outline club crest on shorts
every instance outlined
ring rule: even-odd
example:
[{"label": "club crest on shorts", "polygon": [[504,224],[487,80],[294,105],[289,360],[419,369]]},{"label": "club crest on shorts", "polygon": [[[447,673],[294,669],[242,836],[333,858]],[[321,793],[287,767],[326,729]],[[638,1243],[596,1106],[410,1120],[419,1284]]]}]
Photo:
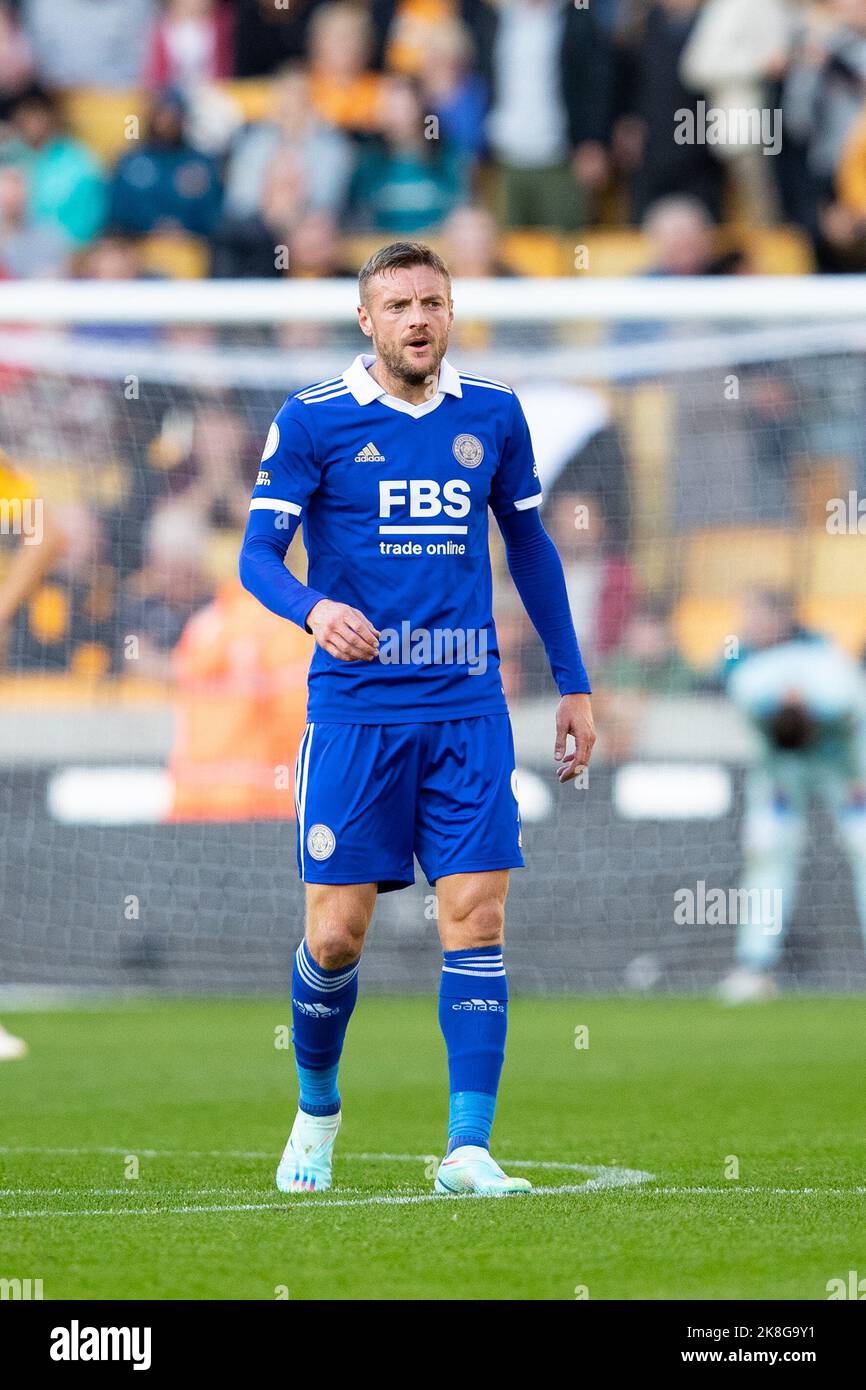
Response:
[{"label": "club crest on shorts", "polygon": [[334,832],[327,825],[319,823],[311,827],[306,838],[307,849],[312,858],[318,861],[324,860],[330,857],[334,851],[336,843]]},{"label": "club crest on shorts", "polygon": [[473,469],[479,466],[484,456],[484,449],[479,439],[471,434],[465,433],[457,436],[453,442],[452,451],[458,463],[467,468]]}]

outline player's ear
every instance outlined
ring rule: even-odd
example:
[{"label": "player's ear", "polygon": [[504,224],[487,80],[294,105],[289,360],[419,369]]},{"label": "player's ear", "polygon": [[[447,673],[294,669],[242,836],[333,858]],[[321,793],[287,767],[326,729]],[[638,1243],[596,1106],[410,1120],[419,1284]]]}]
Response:
[{"label": "player's ear", "polygon": [[365,305],[361,304],[357,308],[359,325],[363,333],[368,337],[372,337],[373,329],[372,323],[369,314]]}]

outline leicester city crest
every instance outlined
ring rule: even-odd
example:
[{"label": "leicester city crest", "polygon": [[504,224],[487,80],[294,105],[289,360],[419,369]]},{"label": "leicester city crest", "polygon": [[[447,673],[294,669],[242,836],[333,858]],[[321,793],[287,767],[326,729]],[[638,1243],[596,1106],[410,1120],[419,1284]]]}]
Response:
[{"label": "leicester city crest", "polygon": [[479,439],[471,434],[460,434],[454,440],[452,448],[455,459],[464,467],[474,469],[480,464],[484,456],[484,449]]},{"label": "leicester city crest", "polygon": [[314,825],[309,831],[306,839],[307,849],[312,858],[318,861],[326,860],[334,851],[336,842],[333,831],[326,825],[320,823]]}]

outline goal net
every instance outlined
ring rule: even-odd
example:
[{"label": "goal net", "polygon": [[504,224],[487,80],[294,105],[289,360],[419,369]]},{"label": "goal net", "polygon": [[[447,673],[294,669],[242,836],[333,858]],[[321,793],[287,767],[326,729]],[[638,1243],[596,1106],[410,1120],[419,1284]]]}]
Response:
[{"label": "goal net", "polygon": [[[31,988],[121,991],[282,991],[303,918],[295,865],[293,775],[312,640],[259,608],[237,582],[237,551],[267,427],[288,392],[340,373],[366,344],[355,324],[353,282],[33,284],[0,286],[0,641],[0,999]],[[526,870],[513,874],[508,927],[511,980],[522,991],[707,990],[732,966],[749,853],[743,813],[761,744],[719,679],[723,663],[747,649],[763,612],[790,602],[796,622],[827,637],[859,664],[866,642],[866,519],[862,416],[866,392],[866,285],[861,281],[740,278],[696,281],[509,280],[457,283],[451,357],[462,369],[505,380],[518,391],[531,427],[546,498],[542,516],[562,555],[573,613],[594,687],[600,738],[588,777],[561,789],[553,776],[554,684],[506,573],[496,527],[491,527],[497,624],[515,733]],[[773,845],[769,888],[784,880],[787,930],[777,969],[790,988],[861,989],[866,979],[857,890],[866,878],[850,806],[816,795],[803,837]],[[381,897],[364,965],[367,988],[426,990],[437,972],[434,894],[418,869],[415,888]],[[820,759],[798,776],[808,794],[825,789]],[[287,562],[302,576],[306,558],[298,535]]]}]

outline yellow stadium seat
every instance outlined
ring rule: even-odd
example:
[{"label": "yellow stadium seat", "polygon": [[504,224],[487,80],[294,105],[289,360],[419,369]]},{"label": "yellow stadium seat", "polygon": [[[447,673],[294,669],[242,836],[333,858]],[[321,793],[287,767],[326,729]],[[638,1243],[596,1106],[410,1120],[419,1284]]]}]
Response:
[{"label": "yellow stadium seat", "polygon": [[150,99],[139,89],[106,89],[83,87],[68,91],[63,98],[64,113],[72,133],[106,163],[113,163],[118,156],[131,148],[131,142],[143,136],[147,120]]},{"label": "yellow stadium seat", "polygon": [[96,642],[86,642],[76,644],[70,658],[70,671],[73,676],[78,676],[87,679],[98,679],[106,676],[110,673],[111,661],[110,651],[104,644]]},{"label": "yellow stadium seat", "polygon": [[41,644],[48,645],[57,644],[68,634],[70,610],[68,591],[60,584],[50,581],[42,584],[29,600],[27,607],[29,626],[31,632]]},{"label": "yellow stadium seat", "polygon": [[722,245],[724,250],[740,246],[745,250],[751,270],[754,274],[769,275],[800,275],[813,273],[815,266],[811,243],[803,232],[794,227],[760,228],[753,227],[742,231],[736,228],[724,229]]},{"label": "yellow stadium seat", "polygon": [[866,607],[861,598],[852,598],[848,603],[836,598],[809,597],[800,605],[800,618],[805,626],[833,639],[858,660],[866,649]]},{"label": "yellow stadium seat", "polygon": [[686,538],[680,588],[684,595],[674,612],[674,626],[682,654],[696,665],[706,667],[719,659],[725,637],[739,630],[742,594],[752,587],[789,588],[799,594],[798,615],[806,626],[831,637],[857,658],[866,648],[866,535],[830,535],[823,532],[788,532],[775,528],[732,528],[694,533]]},{"label": "yellow stadium seat", "polygon": [[540,277],[556,277],[563,273],[561,242],[557,236],[544,230],[530,229],[514,229],[502,233],[500,239],[501,256],[507,266],[520,275]]},{"label": "yellow stadium seat", "polygon": [[648,240],[641,231],[629,228],[581,229],[562,241],[562,254],[565,260],[562,273],[567,274],[577,272],[592,276],[613,277],[626,277],[636,275],[649,269],[652,263],[652,249]]},{"label": "yellow stadium seat", "polygon": [[672,624],[680,652],[686,661],[697,669],[707,670],[720,664],[725,654],[725,640],[736,632],[740,611],[738,601],[722,598],[702,598],[690,597],[679,601],[672,615]]},{"label": "yellow stadium seat", "polygon": [[797,553],[797,538],[792,532],[773,527],[712,528],[691,533],[684,541],[684,558],[681,580],[681,592],[691,597],[718,598],[735,597],[754,587],[782,588],[793,586],[801,571]]},{"label": "yellow stadium seat", "polygon": [[[641,230],[632,228],[596,228],[579,230],[561,242],[562,274],[570,274],[576,270],[592,276],[629,277],[648,271],[654,261],[651,241]],[[716,251],[720,254],[737,249],[744,251],[751,271],[757,274],[808,274],[814,270],[814,260],[808,239],[794,227],[744,229],[738,226],[729,225],[718,228],[715,234]],[[574,256],[585,248],[585,264]]]},{"label": "yellow stadium seat", "polygon": [[[518,275],[549,277],[561,275],[568,270],[563,265],[562,247],[558,237],[543,230],[527,229],[502,232],[499,242],[499,251],[502,261]],[[389,239],[385,234],[364,234],[346,238],[343,245],[348,263],[359,267]],[[425,233],[423,240],[447,260],[448,250],[444,236]]]},{"label": "yellow stadium seat", "polygon": [[359,270],[373,252],[385,243],[386,238],[382,236],[372,236],[368,234],[351,236],[344,238],[342,243],[344,259],[348,265]]},{"label": "yellow stadium seat", "polygon": [[213,84],[214,88],[231,102],[241,114],[245,122],[254,122],[268,120],[272,114],[274,84],[271,80],[253,79],[222,80]]},{"label": "yellow stadium seat", "polygon": [[838,600],[849,599],[866,611],[866,534],[837,535],[825,533],[810,534],[804,541],[802,564],[804,575],[804,590],[809,598]]},{"label": "yellow stadium seat", "polygon": [[143,239],[140,249],[142,264],[145,269],[164,277],[182,279],[198,279],[207,276],[209,268],[209,252],[207,242],[203,239],[189,235],[160,235],[156,234]]},{"label": "yellow stadium seat", "polygon": [[[364,233],[344,238],[342,243],[343,257],[349,266],[360,268],[372,254],[392,240],[399,239],[384,233]],[[447,249],[441,236],[424,234],[423,241],[441,255],[447,256]]]}]

